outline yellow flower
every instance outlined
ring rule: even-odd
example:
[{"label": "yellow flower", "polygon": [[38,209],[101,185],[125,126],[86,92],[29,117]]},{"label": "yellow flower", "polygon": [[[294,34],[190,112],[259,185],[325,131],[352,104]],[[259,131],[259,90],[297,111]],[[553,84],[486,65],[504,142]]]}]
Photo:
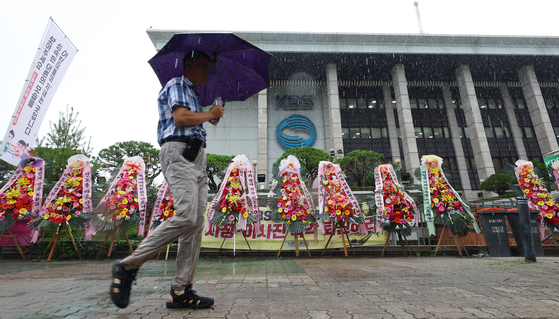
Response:
[{"label": "yellow flower", "polygon": [[328,207],[325,207],[324,210],[326,213],[328,211]]},{"label": "yellow flower", "polygon": [[340,210],[336,210],[336,214],[339,215],[341,214],[341,211]]},{"label": "yellow flower", "polygon": [[42,217],[46,220],[49,219],[49,214],[46,214]]},{"label": "yellow flower", "polygon": [[122,202],[122,204],[128,204],[128,203],[127,199],[123,199]]},{"label": "yellow flower", "polygon": [[438,203],[439,202],[438,198],[434,198],[433,201],[434,203]]},{"label": "yellow flower", "polygon": [[135,178],[133,176],[129,176],[130,181],[131,180]]},{"label": "yellow flower", "polygon": [[545,203],[543,201],[539,201],[538,204],[539,206],[543,206]]},{"label": "yellow flower", "polygon": [[66,218],[67,221],[71,219],[71,215],[67,215]]},{"label": "yellow flower", "polygon": [[328,183],[328,181],[326,179],[324,182],[324,185],[327,185]]},{"label": "yellow flower", "polygon": [[287,180],[285,177],[283,180],[284,184]]},{"label": "yellow flower", "polygon": [[549,219],[552,219],[553,217],[554,216],[550,213],[549,213],[545,216]]},{"label": "yellow flower", "polygon": [[165,211],[164,212],[164,216],[168,216],[169,215],[169,211],[167,210]]},{"label": "yellow flower", "polygon": [[28,192],[28,194],[30,197],[34,196],[34,192],[33,191],[29,191],[31,192]]},{"label": "yellow flower", "polygon": [[54,217],[57,215],[55,213],[51,213],[50,216],[50,217]]},{"label": "yellow flower", "polygon": [[19,211],[19,214],[22,215],[28,212],[27,211],[25,208],[21,208]]},{"label": "yellow flower", "polygon": [[279,213],[283,212],[283,209],[280,207],[278,210]]},{"label": "yellow flower", "polygon": [[123,191],[118,191],[119,196],[120,195],[124,195],[126,193]]},{"label": "yellow flower", "polygon": [[122,211],[124,213],[128,212],[128,209],[127,208],[123,208]]},{"label": "yellow flower", "polygon": [[246,211],[243,215],[243,217],[248,218],[248,214]]},{"label": "yellow flower", "polygon": [[134,202],[136,202],[137,204],[138,200],[137,198],[136,198],[134,198]]},{"label": "yellow flower", "polygon": [[332,204],[332,202],[334,201],[330,200],[329,199],[328,204]]},{"label": "yellow flower", "polygon": [[134,172],[133,168],[132,170],[131,168],[129,171],[130,174],[133,174]]},{"label": "yellow flower", "polygon": [[349,210],[345,210],[345,215],[349,215],[350,213],[350,211]]},{"label": "yellow flower", "polygon": [[124,218],[125,216],[126,218],[126,213],[125,212],[121,212],[120,215],[120,217]]},{"label": "yellow flower", "polygon": [[292,215],[291,218],[294,222],[297,218],[295,215]]},{"label": "yellow flower", "polygon": [[226,208],[224,207],[222,210],[223,214],[224,213],[226,212]]},{"label": "yellow flower", "polygon": [[81,197],[79,200],[80,205],[81,204],[83,204],[83,200]]},{"label": "yellow flower", "polygon": [[291,223],[288,219],[287,224],[288,225],[292,224]]},{"label": "yellow flower", "polygon": [[552,200],[549,200],[547,203],[548,206],[553,206],[554,204]]}]

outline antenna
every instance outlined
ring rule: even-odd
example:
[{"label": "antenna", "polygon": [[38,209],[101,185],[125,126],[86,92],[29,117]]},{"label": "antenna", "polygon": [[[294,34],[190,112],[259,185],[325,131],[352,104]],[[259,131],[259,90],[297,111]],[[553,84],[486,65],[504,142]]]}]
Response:
[{"label": "antenna", "polygon": [[414,4],[416,12],[417,19],[418,23],[419,29],[420,34],[425,34],[422,24],[420,12],[419,7],[419,3],[416,1]]}]

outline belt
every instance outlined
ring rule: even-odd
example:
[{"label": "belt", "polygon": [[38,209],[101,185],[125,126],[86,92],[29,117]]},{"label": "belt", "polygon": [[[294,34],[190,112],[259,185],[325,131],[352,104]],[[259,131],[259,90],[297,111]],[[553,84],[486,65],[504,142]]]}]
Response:
[{"label": "belt", "polygon": [[206,141],[202,139],[198,138],[194,138],[190,136],[186,137],[171,137],[167,138],[162,141],[161,146],[167,142],[173,141],[176,142],[180,142],[185,143],[189,145],[201,145],[202,149],[207,147]]}]

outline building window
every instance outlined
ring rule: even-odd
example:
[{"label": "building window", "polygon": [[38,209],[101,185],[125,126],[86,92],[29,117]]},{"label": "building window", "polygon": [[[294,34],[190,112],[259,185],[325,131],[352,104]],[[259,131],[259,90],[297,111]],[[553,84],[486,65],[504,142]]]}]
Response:
[{"label": "building window", "polygon": [[381,129],[381,133],[383,138],[387,138],[389,137],[388,135],[388,131],[386,127],[382,127]]},{"label": "building window", "polygon": [[340,98],[339,101],[340,109],[347,109],[347,100],[344,98]]},{"label": "building window", "polygon": [[360,109],[366,109],[368,108],[368,104],[366,99],[364,98],[359,98],[357,101],[357,107]]},{"label": "building window", "polygon": [[349,99],[347,99],[348,108],[350,109],[354,109],[357,108],[357,99],[351,98]]},{"label": "building window", "polygon": [[351,139],[360,138],[360,129],[358,128],[351,128],[349,129],[350,133],[350,137],[353,138]]},{"label": "building window", "polygon": [[[364,138],[368,139],[371,138],[371,132],[370,128],[364,127],[362,127],[360,133],[361,133],[360,137],[366,139]],[[373,129],[374,131],[374,128]]]},{"label": "building window", "polygon": [[421,109],[428,108],[427,101],[426,99],[417,99],[418,108]]},{"label": "building window", "polygon": [[487,106],[486,100],[482,98],[478,98],[478,104],[480,109],[484,109],[488,107]]},{"label": "building window", "polygon": [[516,108],[521,109],[525,109],[526,107],[525,103],[523,99],[514,99]]},{"label": "building window", "polygon": [[431,127],[423,127],[423,134],[424,132],[423,137],[426,138],[433,138],[433,131]]},{"label": "building window", "polygon": [[448,127],[443,127],[444,133],[444,137],[449,138],[451,137],[451,135]]},{"label": "building window", "polygon": [[504,129],[504,132],[506,137],[510,137],[512,136],[508,127],[505,126],[503,129]]},{"label": "building window", "polygon": [[436,138],[442,138],[446,137],[444,135],[443,128],[441,127],[434,127],[433,130],[435,139]]},{"label": "building window", "polygon": [[523,127],[524,137],[527,138],[534,138],[535,136],[534,131],[532,127]]},{"label": "building window", "polygon": [[350,137],[349,128],[342,128],[342,138],[345,139],[349,139]]},{"label": "building window", "polygon": [[468,128],[466,127],[459,127],[460,134],[460,138],[469,138]]},{"label": "building window", "polygon": [[496,127],[494,128],[495,132],[495,137],[498,138],[504,138],[505,136],[505,134],[503,128],[499,127]]},{"label": "building window", "polygon": [[553,127],[555,133],[557,138],[559,138],[559,127]]},{"label": "building window", "polygon": [[410,108],[413,109],[418,109],[418,107],[417,100],[413,98],[408,99],[410,100]]},{"label": "building window", "polygon": [[500,158],[496,157],[492,157],[492,159],[493,165],[495,170],[502,170],[503,168],[502,162]]},{"label": "building window", "polygon": [[553,100],[549,99],[544,99],[545,104],[548,109],[553,109],[554,107],[554,105]]},{"label": "building window", "polygon": [[488,109],[494,109],[501,108],[501,105],[500,100],[492,99],[487,99],[487,105]]},{"label": "building window", "polygon": [[422,138],[424,137],[423,134],[421,127],[414,127],[415,135],[416,138]]},{"label": "building window", "polygon": [[487,138],[494,138],[495,136],[495,135],[492,129],[488,127],[485,127],[485,133]]}]

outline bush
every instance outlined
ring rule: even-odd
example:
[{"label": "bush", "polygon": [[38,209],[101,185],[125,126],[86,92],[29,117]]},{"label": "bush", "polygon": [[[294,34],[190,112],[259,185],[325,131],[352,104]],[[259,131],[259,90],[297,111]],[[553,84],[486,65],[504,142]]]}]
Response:
[{"label": "bush", "polygon": [[501,196],[503,195],[510,189],[509,184],[513,184],[516,183],[516,179],[506,174],[502,173],[498,173],[490,176],[479,186],[481,190],[494,192]]}]

